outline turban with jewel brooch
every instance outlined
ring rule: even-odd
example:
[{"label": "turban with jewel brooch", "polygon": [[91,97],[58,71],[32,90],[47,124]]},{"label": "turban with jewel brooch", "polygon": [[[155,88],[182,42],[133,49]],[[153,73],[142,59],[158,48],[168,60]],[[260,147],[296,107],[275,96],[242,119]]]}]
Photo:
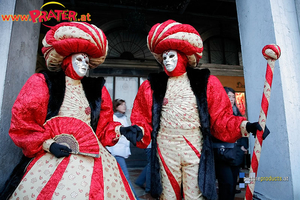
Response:
[{"label": "turban with jewel brooch", "polygon": [[148,35],[147,42],[148,47],[150,51],[154,56],[157,61],[162,64],[163,60],[162,55],[164,51],[169,50],[177,50],[185,54],[188,59],[188,63],[190,67],[196,67],[200,60],[202,56],[203,47],[203,43],[201,38],[199,34],[195,28],[188,24],[182,24],[177,22],[173,20],[168,20],[162,23],[154,25],[151,29]]},{"label": "turban with jewel brooch", "polygon": [[47,33],[42,42],[43,44],[42,52],[46,61],[47,68],[51,71],[58,71],[61,69],[61,65],[64,58],[72,54],[79,53],[85,53],[89,56],[90,68],[95,68],[99,65],[103,63],[106,57],[108,44],[106,37],[102,30],[94,25],[88,23],[82,22],[63,22],[51,28]]}]

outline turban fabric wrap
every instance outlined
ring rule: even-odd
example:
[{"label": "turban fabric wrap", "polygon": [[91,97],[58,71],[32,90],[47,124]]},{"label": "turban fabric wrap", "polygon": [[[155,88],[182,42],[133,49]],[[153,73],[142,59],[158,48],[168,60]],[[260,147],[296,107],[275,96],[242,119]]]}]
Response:
[{"label": "turban fabric wrap", "polygon": [[94,68],[103,63],[106,57],[108,44],[106,37],[102,30],[94,25],[88,23],[82,22],[63,22],[51,28],[47,33],[42,42],[43,44],[42,52],[45,58],[47,67],[50,71],[60,71],[62,62],[66,57],[76,53],[85,53],[89,56],[90,68]]},{"label": "turban fabric wrap", "polygon": [[173,20],[168,20],[162,23],[154,25],[149,32],[147,39],[147,44],[150,51],[154,56],[157,61],[162,64],[163,60],[162,55],[164,51],[169,50],[175,50],[179,51],[183,53],[187,56],[188,60],[188,65],[191,67],[196,67],[198,64],[202,56],[203,47],[203,43],[201,38],[199,34],[196,29],[192,26],[187,24],[182,24],[177,22]]}]

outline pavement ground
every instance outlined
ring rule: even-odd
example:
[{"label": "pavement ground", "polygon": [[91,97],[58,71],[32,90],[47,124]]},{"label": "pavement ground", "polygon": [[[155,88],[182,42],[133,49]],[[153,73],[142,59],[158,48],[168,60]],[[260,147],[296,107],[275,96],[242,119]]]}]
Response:
[{"label": "pavement ground", "polygon": [[[128,168],[129,173],[131,182],[133,186],[136,193],[140,200],[154,200],[154,198],[152,198],[150,194],[145,192],[144,189],[138,186],[134,183],[137,178],[141,172],[142,172],[143,168]],[[245,196],[246,188],[241,188],[241,193],[239,193],[235,195],[235,200],[243,200]],[[244,172],[247,177],[249,172],[249,171],[245,169],[244,169],[240,172]],[[238,185],[237,188],[238,190]]]}]

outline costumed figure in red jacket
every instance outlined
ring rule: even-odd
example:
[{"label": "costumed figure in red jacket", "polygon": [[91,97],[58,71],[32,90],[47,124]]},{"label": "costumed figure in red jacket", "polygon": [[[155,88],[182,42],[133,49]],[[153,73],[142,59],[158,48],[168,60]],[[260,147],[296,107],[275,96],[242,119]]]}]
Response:
[{"label": "costumed figure in red jacket", "polygon": [[116,144],[120,136],[120,131],[125,134],[133,130],[143,132],[138,128],[130,127],[123,130],[119,122],[114,122],[111,98],[104,84],[104,78],[91,78],[85,76],[89,68],[94,68],[103,63],[107,54],[107,42],[106,37],[102,30],[91,24],[79,22],[63,22],[50,29],[43,40],[43,52],[49,71],[33,74],[25,84],[19,94],[12,108],[12,118],[9,134],[16,145],[20,147],[26,157],[32,158],[21,181],[12,195],[10,199],[92,199],[96,200],[111,199],[136,199],[121,169],[114,158],[104,147]]},{"label": "costumed figure in red jacket", "polygon": [[131,123],[143,127],[144,135],[142,140],[136,143],[139,148],[146,148],[152,138],[151,171],[151,196],[169,200],[174,199],[217,199],[215,182],[214,159],[211,137],[213,136],[223,141],[233,142],[242,137],[248,137],[250,132],[254,132],[261,127],[256,123],[247,122],[244,117],[238,117],[233,115],[231,104],[225,91],[219,80],[210,74],[209,69],[195,69],[202,55],[203,45],[200,35],[192,26],[170,20],[153,26],[148,34],[147,43],[149,49],[159,63],[163,64],[164,72],[149,75],[148,79],[139,88],[133,107],[131,118]]}]

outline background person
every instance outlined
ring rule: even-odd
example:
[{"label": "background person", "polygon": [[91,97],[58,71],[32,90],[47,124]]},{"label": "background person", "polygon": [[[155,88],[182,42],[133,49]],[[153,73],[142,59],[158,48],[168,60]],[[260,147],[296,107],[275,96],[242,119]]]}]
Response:
[{"label": "background person", "polygon": [[[113,146],[109,147],[106,147],[109,152],[115,157],[120,166],[132,189],[135,194],[136,198],[138,199],[138,198],[131,183],[126,163],[125,159],[127,159],[131,154],[130,147],[130,143],[125,136],[121,135],[118,142]],[[129,125],[127,121],[127,118],[125,114],[126,110],[126,104],[125,100],[121,99],[115,99],[113,102],[113,108],[114,112],[113,119],[114,121],[119,122],[125,127],[128,127]]]},{"label": "background person", "polygon": [[[218,181],[218,192],[219,200],[234,200],[235,195],[236,191],[237,178],[239,174],[239,171],[244,160],[244,155],[247,151],[248,145],[248,138],[243,137],[239,139],[234,143],[226,143],[215,138],[214,139],[215,165],[216,177]],[[230,101],[232,108],[234,116],[242,116],[236,105],[235,92],[232,88],[224,87]],[[233,155],[229,158],[224,156],[224,151],[229,152],[227,151],[233,152],[229,155]]]},{"label": "background person", "polygon": [[144,168],[140,175],[138,177],[135,182],[135,184],[142,188],[144,188],[146,193],[149,193],[151,189],[151,144],[152,146],[151,141],[150,143],[145,150],[145,151],[147,158],[147,164]]}]

